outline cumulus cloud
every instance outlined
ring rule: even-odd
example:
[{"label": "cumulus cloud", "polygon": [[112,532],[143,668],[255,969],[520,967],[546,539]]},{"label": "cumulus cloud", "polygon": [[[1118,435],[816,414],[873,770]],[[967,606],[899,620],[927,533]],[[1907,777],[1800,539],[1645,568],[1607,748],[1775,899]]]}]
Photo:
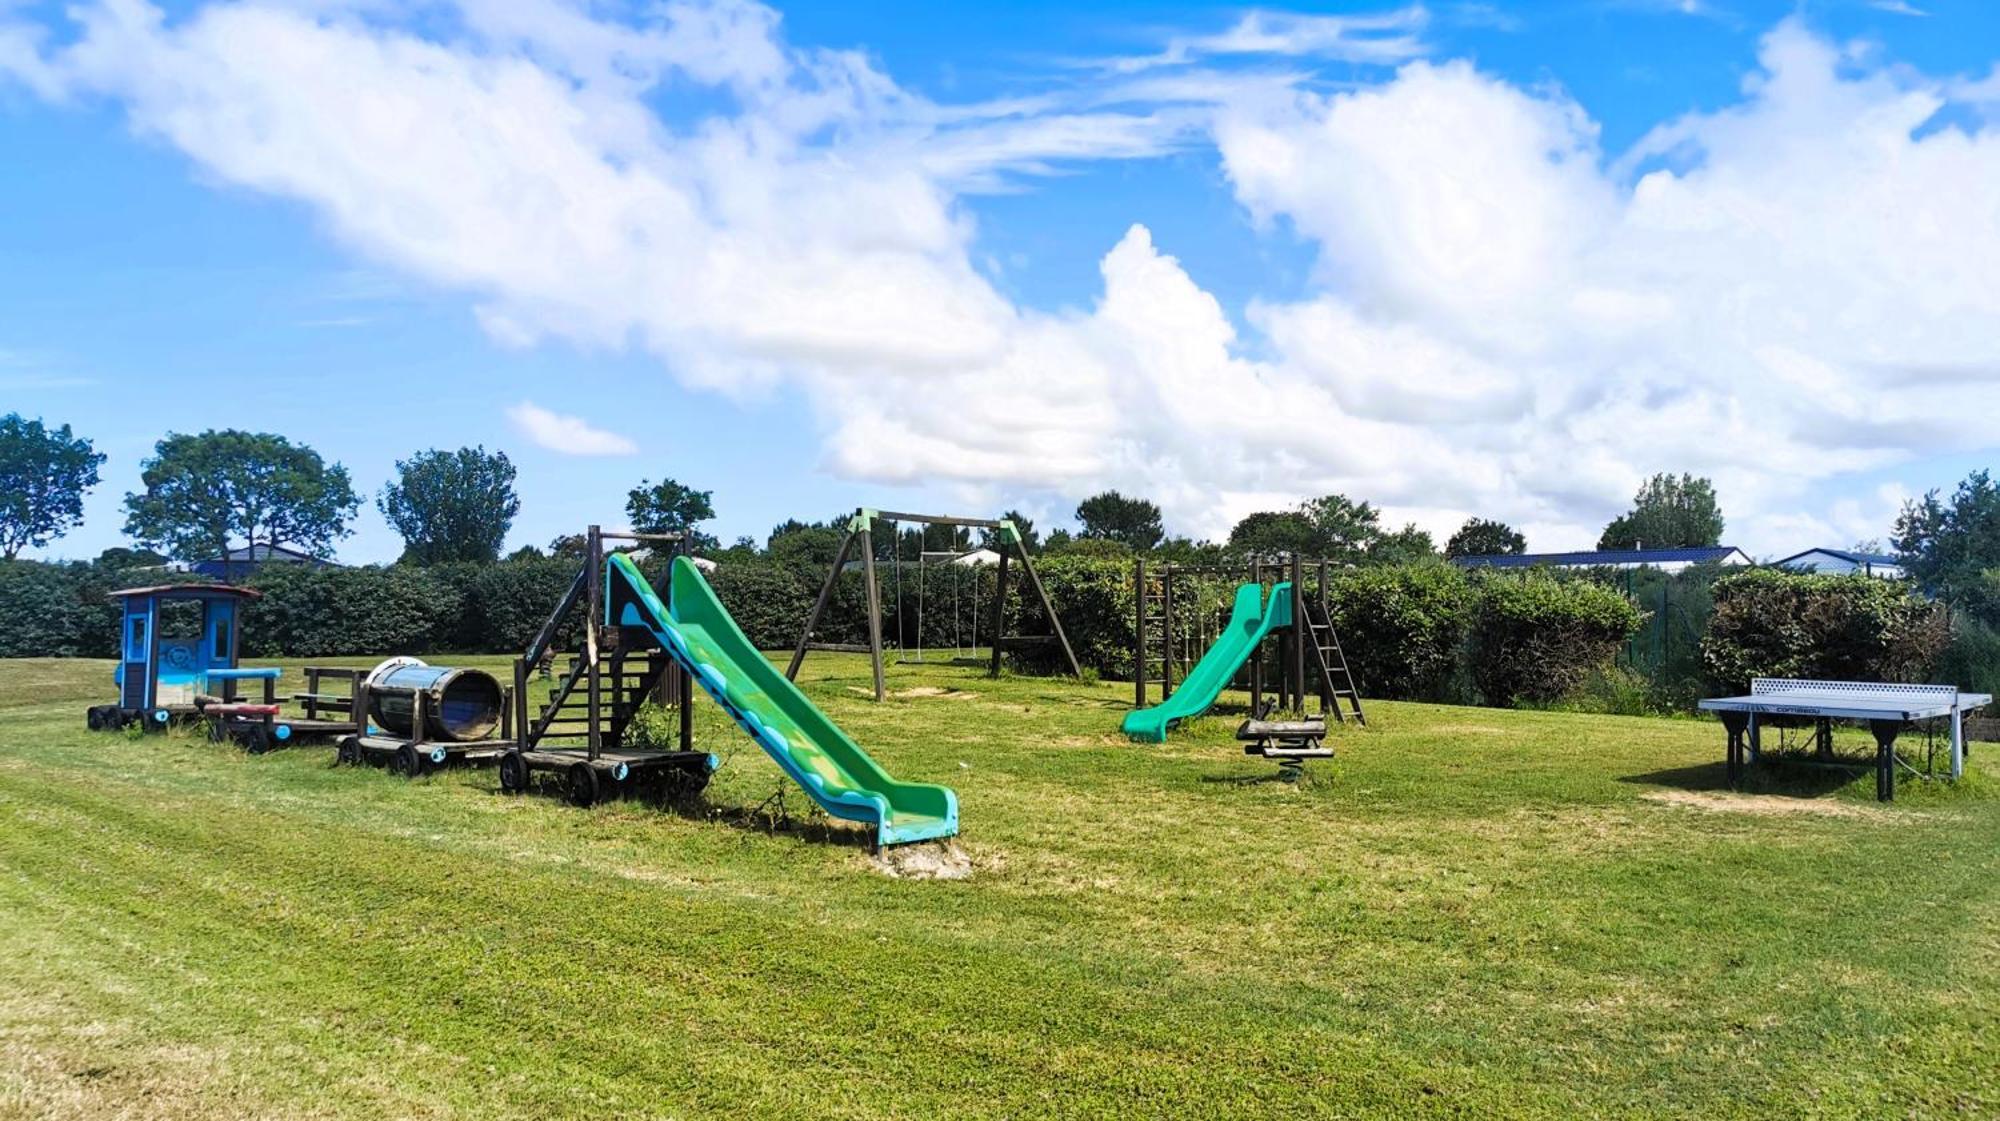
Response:
[{"label": "cumulus cloud", "polygon": [[[108,99],[215,179],[303,201],[369,264],[470,295],[497,342],[644,349],[687,385],[728,394],[801,393],[822,421],[827,469],[859,481],[953,480],[1008,495],[1079,496],[1110,485],[1155,496],[1180,530],[1216,534],[1248,510],[1340,489],[1445,533],[1467,513],[1511,519],[1549,548],[1587,543],[1652,470],[1713,474],[1745,545],[1785,547],[1801,489],[1833,475],[1990,440],[1964,417],[1992,414],[2000,394],[2000,140],[1990,128],[1926,128],[1949,104],[1977,105],[1989,85],[1872,61],[1789,21],[1769,33],[1737,103],[1664,123],[1629,152],[1605,153],[1588,110],[1557,89],[1513,85],[1462,61],[1420,59],[1421,8],[1357,18],[1253,13],[1222,34],[1176,38],[1161,56],[1026,98],[941,106],[906,91],[859,53],[793,48],[770,9],[739,0],[668,4],[636,26],[557,0],[459,0],[459,19],[413,22],[389,5],[241,0],[171,20],[141,0],[95,0],[60,35],[27,23],[0,28],[0,70],[50,100]],[[1144,158],[1211,144],[1253,225],[1287,226],[1318,249],[1311,291],[1242,308],[1251,337],[1144,226],[1105,230],[1101,296],[1087,309],[1040,309],[1008,299],[975,268],[979,237],[961,198],[1085,160]],[[508,415],[541,445],[584,454],[627,454],[631,441],[523,402]],[[1399,64],[1359,87],[1324,93],[1311,58]],[[1815,515],[1810,528],[1836,533],[1881,511],[1873,500]],[[1308,60],[1299,74],[1204,66],[1222,56]]]},{"label": "cumulus cloud", "polygon": [[540,447],[565,454],[583,456],[618,456],[635,454],[639,449],[632,440],[619,434],[595,427],[581,418],[557,413],[526,400],[506,409],[506,415],[517,430]]}]

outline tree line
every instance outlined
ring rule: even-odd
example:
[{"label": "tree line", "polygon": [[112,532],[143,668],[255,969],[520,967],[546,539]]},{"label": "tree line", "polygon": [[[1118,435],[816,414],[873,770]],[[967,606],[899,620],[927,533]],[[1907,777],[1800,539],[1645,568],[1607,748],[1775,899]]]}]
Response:
[{"label": "tree line", "polygon": [[[220,429],[165,436],[142,464],[140,489],[124,496],[125,532],[139,548],[114,550],[124,562],[196,561],[227,555],[233,545],[280,544],[328,558],[363,502],[345,467],[281,435]],[[1323,495],[1288,509],[1256,511],[1240,519],[1220,542],[1168,534],[1159,505],[1146,498],[1109,490],[1084,499],[1073,511],[1077,527],[1042,534],[1027,515],[1008,510],[1029,551],[1112,556],[1138,552],[1180,560],[1227,554],[1297,553],[1360,566],[1408,564],[1433,558],[1524,553],[1526,536],[1502,521],[1473,517],[1441,546],[1416,525],[1388,526],[1378,506],[1339,494]],[[393,476],[374,497],[375,506],[406,543],[399,563],[424,565],[497,561],[520,508],[515,467],[504,453],[478,446],[424,450],[395,463]],[[1935,491],[1906,504],[1894,527],[1893,546],[1922,589],[2000,625],[2000,489],[1980,470],[1947,496]],[[47,545],[81,523],[83,497],[97,484],[105,457],[73,429],[12,413],[0,418],[0,557]],[[716,518],[712,492],[666,478],[640,480],[627,494],[624,513],[636,531],[683,534],[696,552],[757,554],[795,562],[830,563],[846,530],[846,511],[821,521],[790,519],[774,527],[762,542],[743,536],[726,546],[703,527]],[[1726,523],[1712,482],[1696,475],[1661,473],[1641,485],[1630,508],[1604,526],[1599,549],[1712,546],[1720,542]],[[906,529],[881,546],[885,559],[990,546],[992,534],[936,524]],[[582,540],[561,536],[545,546],[517,549],[515,557],[576,555]]]}]

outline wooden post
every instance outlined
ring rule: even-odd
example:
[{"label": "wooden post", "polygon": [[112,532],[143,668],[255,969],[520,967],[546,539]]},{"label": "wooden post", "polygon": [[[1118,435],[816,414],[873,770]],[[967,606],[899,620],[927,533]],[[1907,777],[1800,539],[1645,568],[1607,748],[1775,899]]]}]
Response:
[{"label": "wooden post", "polygon": [[367,731],[367,712],[365,678],[361,671],[356,671],[350,682],[350,715],[355,725],[354,733],[358,736],[365,735]]},{"label": "wooden post", "polygon": [[1307,636],[1306,617],[1307,605],[1304,594],[1302,561],[1295,552],[1290,559],[1290,577],[1292,597],[1291,658],[1289,669],[1291,677],[1291,705],[1294,715],[1302,720],[1305,715],[1305,670],[1304,643]]},{"label": "wooden post", "polygon": [[[1264,681],[1263,666],[1263,651],[1260,644],[1249,652],[1252,702],[1251,713],[1255,717],[1262,705]],[[1260,598],[1262,595],[1262,561],[1252,560],[1250,567],[1250,582],[1258,585]]]},{"label": "wooden post", "polygon": [[996,590],[994,603],[995,639],[991,655],[990,675],[996,678],[1000,675],[1002,663],[1002,649],[1006,635],[1005,611],[1010,553],[1002,550],[996,576]]},{"label": "wooden post", "polygon": [[840,575],[856,540],[857,534],[851,530],[843,540],[827,579],[823,585],[802,631],[786,673],[787,680],[795,680],[816,627],[830,601]]},{"label": "wooden post", "polygon": [[587,676],[588,758],[594,762],[598,757],[601,747],[599,723],[601,700],[598,644],[599,640],[598,621],[602,606],[602,572],[601,533],[599,525],[590,525],[587,532],[586,577],[587,581],[584,656],[587,660],[586,667]]},{"label": "wooden post", "polygon": [[320,682],[319,667],[306,667],[304,671],[307,695],[303,705],[304,718],[309,720],[318,719],[318,697]]},{"label": "wooden post", "polygon": [[[694,692],[691,682],[683,681],[679,710],[679,744],[681,752],[689,752],[693,750],[693,716]],[[675,669],[678,673],[678,664]]]},{"label": "wooden post", "polygon": [[872,546],[872,525],[865,520],[859,532],[859,542],[862,550],[868,621],[868,631],[875,698],[878,702],[885,700],[885,695],[880,598]]},{"label": "wooden post", "polygon": [[529,724],[527,713],[527,663],[525,658],[515,658],[513,666],[513,694],[511,698],[514,713],[513,738],[518,749],[525,750],[530,746],[527,741]]},{"label": "wooden post", "polygon": [[1162,696],[1164,700],[1172,696],[1175,674],[1174,657],[1175,653],[1174,634],[1174,572],[1171,562],[1167,562],[1163,569],[1163,588],[1161,634],[1162,642]]},{"label": "wooden post", "polygon": [[1143,557],[1135,557],[1134,565],[1135,616],[1134,709],[1146,708],[1146,678],[1147,654],[1145,561]]}]

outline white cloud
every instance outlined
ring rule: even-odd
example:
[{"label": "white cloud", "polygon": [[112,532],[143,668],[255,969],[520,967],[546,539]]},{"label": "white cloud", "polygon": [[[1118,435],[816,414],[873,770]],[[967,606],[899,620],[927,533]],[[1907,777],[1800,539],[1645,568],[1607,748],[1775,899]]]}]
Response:
[{"label": "white cloud", "polygon": [[[1462,62],[1414,61],[1364,87],[1326,94],[1308,75],[1206,69],[1200,59],[1230,54],[1336,59],[1357,34],[1391,62],[1419,50],[1420,8],[1370,18],[1249,15],[1224,34],[1175,39],[1165,58],[1028,98],[941,107],[903,90],[858,54],[787,47],[770,10],[744,2],[670,4],[641,28],[604,22],[565,2],[462,2],[461,32],[425,40],[384,7],[247,0],[168,21],[139,0],[102,0],[79,8],[75,34],[0,28],[0,67],[50,99],[108,98],[215,179],[303,201],[369,265],[477,297],[479,321],[500,344],[644,349],[688,385],[735,394],[802,393],[821,422],[827,468],[855,481],[939,480],[985,494],[1078,497],[1109,485],[1153,495],[1180,531],[1217,534],[1248,510],[1340,489],[1443,534],[1468,513],[1514,520],[1543,548],[1586,544],[1653,470],[1690,470],[1715,477],[1740,544],[1770,552],[1796,531],[1860,536],[1882,504],[1802,512],[1798,495],[1819,480],[1992,439],[1967,421],[2000,405],[2000,135],[1921,125],[1992,84],[1931,78],[1842,49],[1790,21],[1770,33],[1738,103],[1664,124],[1628,153],[1605,154],[1590,114],[1559,90],[1514,86]],[[1019,306],[988,283],[961,196],[1083,160],[1148,156],[1213,143],[1238,200],[1257,223],[1286,224],[1319,249],[1313,290],[1245,308],[1250,338],[1144,226],[1105,230],[1101,299],[1085,310]],[[581,454],[628,454],[632,442],[524,402],[508,415],[539,444]]]},{"label": "white cloud", "polygon": [[1252,9],[1222,33],[1172,37],[1159,53],[1108,60],[1102,67],[1112,73],[1129,73],[1167,66],[1180,66],[1211,57],[1262,55],[1309,57],[1364,64],[1391,65],[1422,55],[1426,49],[1421,34],[1429,21],[1428,11],[1421,4],[1373,14],[1327,15]]},{"label": "white cloud", "polygon": [[541,447],[565,454],[583,456],[619,456],[635,454],[639,449],[632,440],[622,435],[595,427],[579,417],[556,413],[528,401],[523,401],[506,409],[506,415],[517,430]]}]

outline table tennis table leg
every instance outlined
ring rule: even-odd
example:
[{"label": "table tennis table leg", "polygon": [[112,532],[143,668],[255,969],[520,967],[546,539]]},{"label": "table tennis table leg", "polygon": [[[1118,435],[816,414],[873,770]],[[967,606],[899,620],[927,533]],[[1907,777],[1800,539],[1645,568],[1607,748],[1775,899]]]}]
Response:
[{"label": "table tennis table leg", "polygon": [[1878,748],[1877,763],[1877,793],[1878,801],[1888,802],[1894,799],[1895,771],[1895,760],[1894,745],[1901,728],[1901,722],[1896,720],[1869,720],[1869,727],[1876,740]]},{"label": "table tennis table leg", "polygon": [[1732,789],[1739,785],[1744,764],[1746,725],[1753,730],[1750,734],[1754,737],[1754,714],[1726,711],[1719,714],[1727,734],[1726,768],[1727,782]]},{"label": "table tennis table leg", "polygon": [[1758,763],[1761,758],[1761,734],[1759,716],[1754,711],[1747,714],[1748,741],[1747,746],[1747,755],[1749,763]]},{"label": "table tennis table leg", "polygon": [[1956,781],[1962,778],[1964,761],[1964,735],[1962,710],[1954,706],[1950,714],[1951,732],[1951,778]]}]

